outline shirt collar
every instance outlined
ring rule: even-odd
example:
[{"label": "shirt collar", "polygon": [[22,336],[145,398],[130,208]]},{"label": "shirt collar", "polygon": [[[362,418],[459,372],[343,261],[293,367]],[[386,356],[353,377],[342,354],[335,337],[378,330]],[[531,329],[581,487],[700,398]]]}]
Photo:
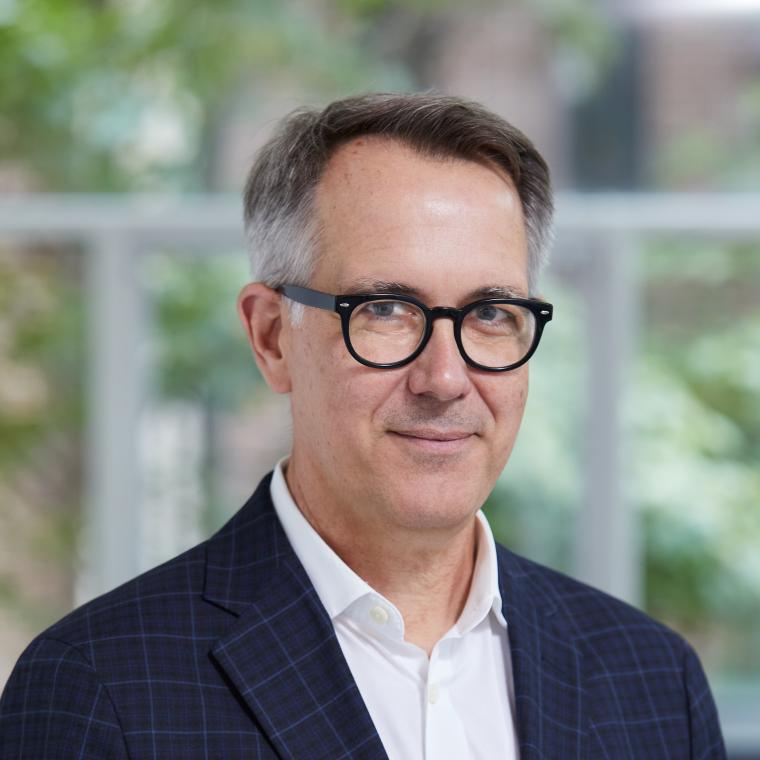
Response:
[{"label": "shirt collar", "polygon": [[502,611],[502,600],[498,582],[498,566],[495,541],[487,519],[482,510],[478,510],[476,517],[479,527],[475,566],[469,595],[462,613],[455,627],[462,636],[476,626],[491,612],[502,627],[506,628],[507,624]]},{"label": "shirt collar", "polygon": [[[310,524],[293,500],[284,476],[284,469],[289,457],[284,457],[275,465],[270,491],[275,510],[295,553],[301,562],[330,618],[334,620],[360,599],[367,596],[382,597],[338,556]],[[464,635],[477,625],[492,611],[501,626],[507,627],[502,612],[502,602],[498,584],[498,570],[495,543],[491,529],[484,514],[479,510],[476,515],[479,528],[475,567],[469,595],[462,613],[453,630],[460,635]]]},{"label": "shirt collar", "polygon": [[357,600],[369,593],[373,593],[372,588],[361,578],[339,557],[316,531],[304,516],[294,501],[287,485],[284,475],[284,468],[288,460],[286,456],[275,465],[270,491],[275,510],[295,553],[301,562],[329,616],[333,620]]}]

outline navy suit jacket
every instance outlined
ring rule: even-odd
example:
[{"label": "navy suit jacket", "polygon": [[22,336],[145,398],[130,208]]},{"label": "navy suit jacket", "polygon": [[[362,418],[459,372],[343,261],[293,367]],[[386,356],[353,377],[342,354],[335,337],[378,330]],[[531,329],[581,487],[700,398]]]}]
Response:
[{"label": "navy suit jacket", "polygon": [[[171,760],[218,759],[379,760],[387,756],[340,648],[330,620],[285,535],[272,506],[268,475],[245,506],[213,538],[71,613],[34,640],[19,659],[0,701],[0,756],[1,760],[140,759]],[[695,653],[681,637],[629,606],[498,546],[499,583],[509,632],[516,694],[516,722],[522,759],[545,758],[725,758],[714,702]]]}]

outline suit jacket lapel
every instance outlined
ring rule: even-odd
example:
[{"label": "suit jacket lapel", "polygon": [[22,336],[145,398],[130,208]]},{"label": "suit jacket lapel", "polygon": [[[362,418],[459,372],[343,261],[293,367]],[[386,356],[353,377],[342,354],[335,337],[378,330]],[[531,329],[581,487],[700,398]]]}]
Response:
[{"label": "suit jacket lapel", "polygon": [[329,617],[282,530],[271,502],[268,476],[245,507],[210,541],[208,547],[205,598],[237,616],[227,633],[216,642],[211,652],[253,714],[281,757],[302,760],[353,758],[360,760],[387,760],[387,756],[342,653]]},{"label": "suit jacket lapel", "polygon": [[580,759],[585,756],[587,731],[582,694],[582,660],[567,627],[563,626],[556,602],[549,587],[545,586],[535,565],[519,558],[502,547],[498,547],[499,577],[503,615],[507,621],[514,678],[517,728],[521,759],[555,757]]}]

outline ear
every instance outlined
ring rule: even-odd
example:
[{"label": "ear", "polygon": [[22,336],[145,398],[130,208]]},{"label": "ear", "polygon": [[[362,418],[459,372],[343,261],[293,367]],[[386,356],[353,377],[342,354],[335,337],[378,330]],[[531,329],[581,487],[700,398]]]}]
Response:
[{"label": "ear", "polygon": [[253,351],[255,359],[260,371],[270,388],[277,393],[287,393],[291,391],[291,380],[285,351],[283,351],[287,330],[283,328],[282,295],[261,283],[248,283],[241,291],[238,297],[237,306],[238,313]]}]

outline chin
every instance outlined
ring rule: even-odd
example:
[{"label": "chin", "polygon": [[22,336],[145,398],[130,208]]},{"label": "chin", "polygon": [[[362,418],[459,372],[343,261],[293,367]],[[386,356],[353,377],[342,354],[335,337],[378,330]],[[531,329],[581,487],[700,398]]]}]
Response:
[{"label": "chin", "polygon": [[455,528],[468,520],[482,505],[490,490],[486,491],[478,484],[483,481],[473,482],[471,473],[467,480],[461,477],[442,477],[438,475],[428,474],[410,478],[396,488],[388,489],[386,503],[394,514],[396,520],[406,528],[418,530],[446,529]]}]

